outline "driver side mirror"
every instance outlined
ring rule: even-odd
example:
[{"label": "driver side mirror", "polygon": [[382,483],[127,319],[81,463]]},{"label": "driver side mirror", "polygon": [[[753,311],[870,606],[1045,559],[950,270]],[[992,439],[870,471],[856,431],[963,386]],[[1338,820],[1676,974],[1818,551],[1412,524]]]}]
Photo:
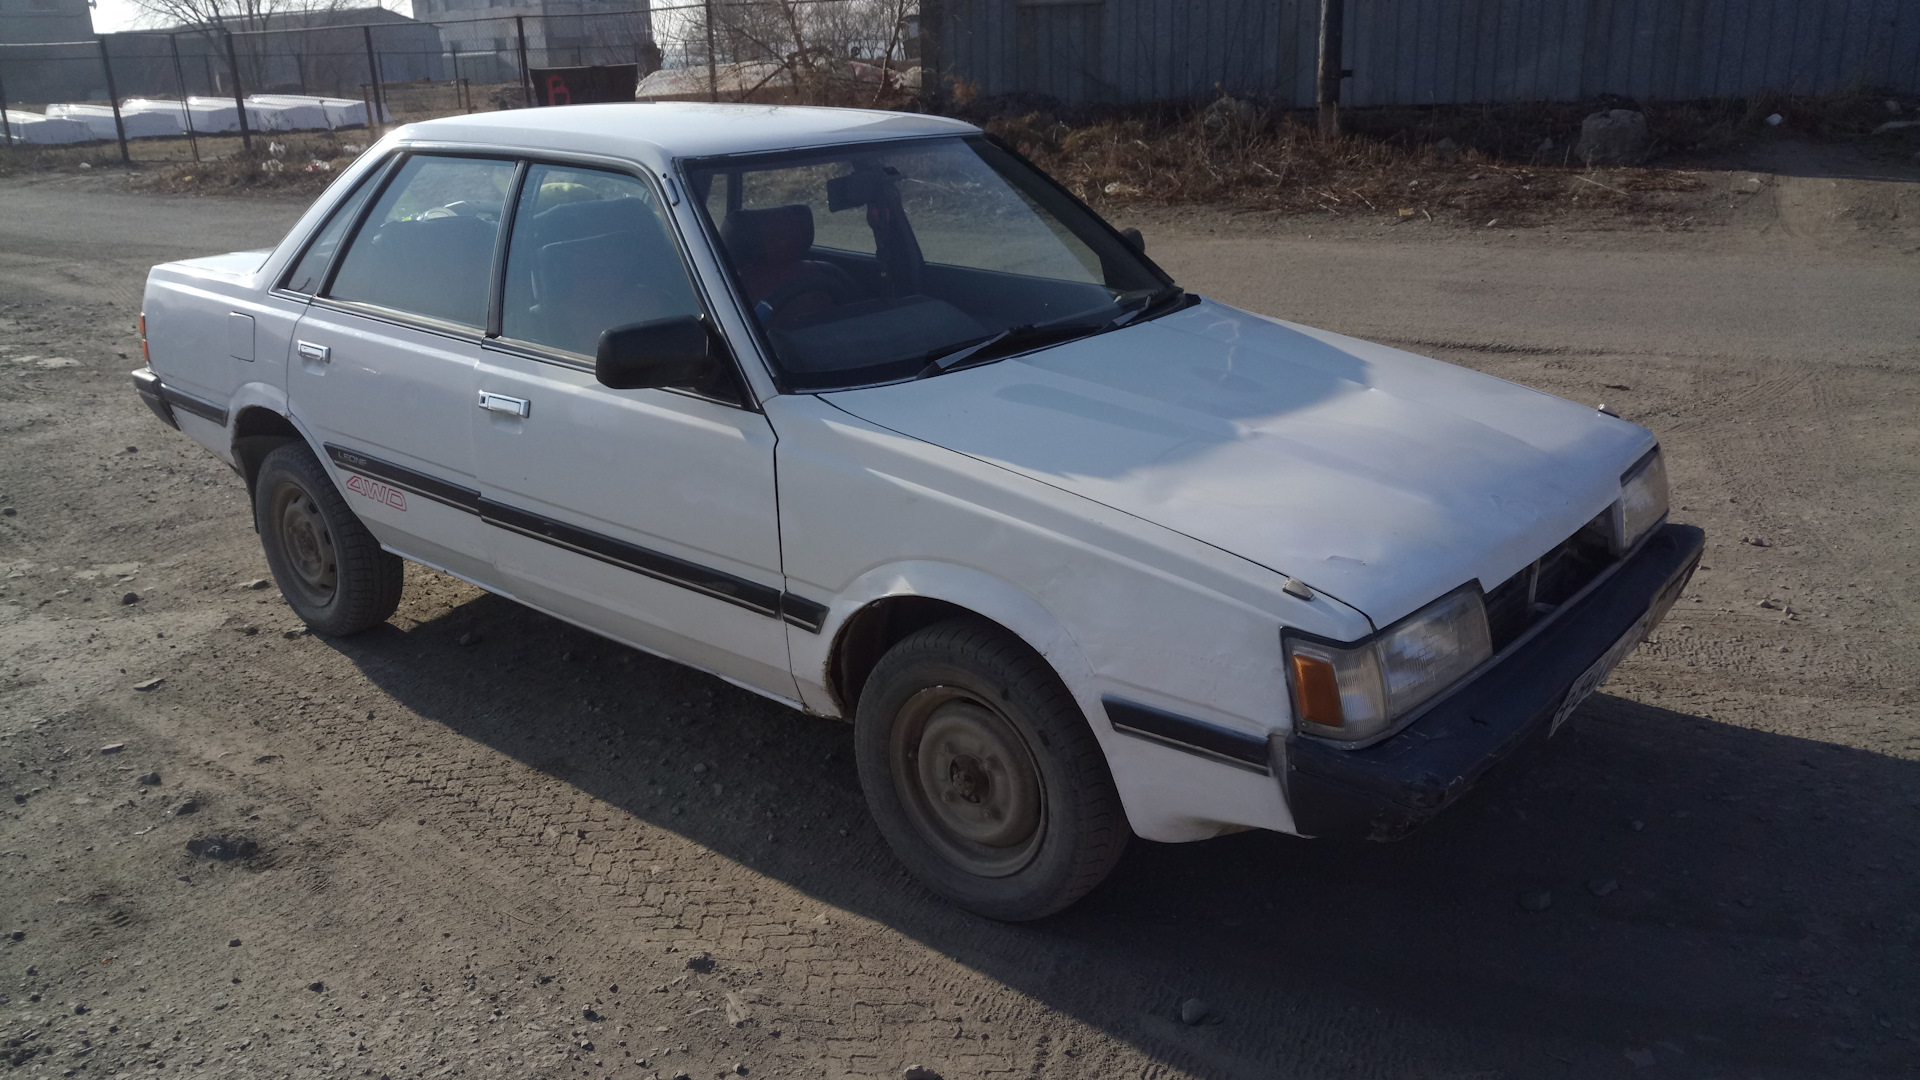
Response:
[{"label": "driver side mirror", "polygon": [[1137,251],[1144,254],[1145,250],[1145,242],[1141,231],[1136,228],[1131,227],[1120,230],[1120,235]]},{"label": "driver side mirror", "polygon": [[626,325],[605,330],[598,340],[595,369],[596,380],[612,389],[639,389],[690,385],[700,380],[723,350],[707,320],[695,314]]}]

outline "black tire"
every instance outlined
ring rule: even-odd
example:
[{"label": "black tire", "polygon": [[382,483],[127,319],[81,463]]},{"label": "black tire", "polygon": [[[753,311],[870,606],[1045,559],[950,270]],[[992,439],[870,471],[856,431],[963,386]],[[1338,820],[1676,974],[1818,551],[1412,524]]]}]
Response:
[{"label": "black tire", "polygon": [[1057,912],[1083,897],[1109,874],[1132,837],[1104,758],[1081,710],[1046,662],[1026,645],[984,620],[960,617],[919,630],[896,644],[877,664],[861,691],[855,718],[855,752],[863,791],[880,830],[899,859],[928,887],[967,910],[1003,921],[1029,921]]},{"label": "black tire", "polygon": [[404,561],[385,550],[352,512],[318,459],[303,442],[288,442],[265,455],[254,486],[254,518],[271,572],[288,604],[315,633],[344,637],[383,623],[397,608],[403,587]]}]

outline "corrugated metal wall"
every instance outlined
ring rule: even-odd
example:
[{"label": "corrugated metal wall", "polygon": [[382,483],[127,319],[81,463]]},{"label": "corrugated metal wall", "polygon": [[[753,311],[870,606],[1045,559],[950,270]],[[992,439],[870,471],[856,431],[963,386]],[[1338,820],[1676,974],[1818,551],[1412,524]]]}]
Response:
[{"label": "corrugated metal wall", "polygon": [[[1573,100],[1611,93],[1644,100],[1737,96],[1768,90],[1814,95],[1863,85],[1920,92],[1920,0],[1347,0],[1345,102],[1357,105]],[[1210,98],[1221,90],[1303,108],[1312,105],[1319,0],[941,0],[941,67],[982,95],[1044,93],[1071,105]]]}]

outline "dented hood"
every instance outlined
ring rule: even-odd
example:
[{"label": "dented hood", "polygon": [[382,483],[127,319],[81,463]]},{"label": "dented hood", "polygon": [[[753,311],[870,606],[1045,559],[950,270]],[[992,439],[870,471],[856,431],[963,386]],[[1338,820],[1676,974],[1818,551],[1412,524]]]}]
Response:
[{"label": "dented hood", "polygon": [[1202,301],[1184,311],[1131,327],[942,377],[825,395],[832,403],[872,423],[1000,466],[1204,542],[1327,592],[1384,626],[1471,579],[1490,589],[1562,541],[1618,497],[1620,474],[1654,443],[1649,431],[1586,407],[1451,364]]}]

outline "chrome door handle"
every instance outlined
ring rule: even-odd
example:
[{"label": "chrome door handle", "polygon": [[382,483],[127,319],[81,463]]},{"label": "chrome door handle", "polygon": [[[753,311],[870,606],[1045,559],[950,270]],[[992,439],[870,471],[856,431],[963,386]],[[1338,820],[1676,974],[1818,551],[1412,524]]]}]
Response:
[{"label": "chrome door handle", "polygon": [[524,418],[530,416],[530,401],[480,390],[478,398],[479,408],[491,412],[504,414]]},{"label": "chrome door handle", "polygon": [[302,340],[296,342],[296,352],[304,359],[312,360],[324,363],[330,361],[330,347]]}]

